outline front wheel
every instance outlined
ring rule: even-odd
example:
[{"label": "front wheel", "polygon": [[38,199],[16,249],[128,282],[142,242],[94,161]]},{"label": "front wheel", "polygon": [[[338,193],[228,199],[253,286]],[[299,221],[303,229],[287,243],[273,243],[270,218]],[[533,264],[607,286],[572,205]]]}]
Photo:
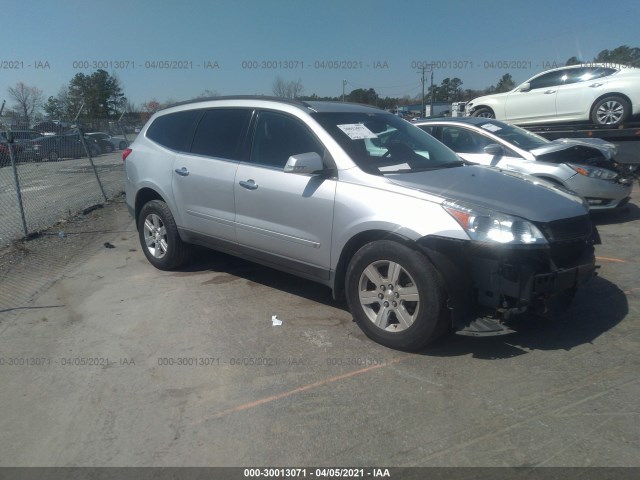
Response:
[{"label": "front wheel", "polygon": [[495,115],[493,111],[489,108],[485,107],[482,107],[474,111],[472,115],[473,117],[488,118],[494,119]]},{"label": "front wheel", "polygon": [[355,254],[350,263],[346,275],[347,301],[351,312],[360,327],[368,337],[381,344],[395,349],[413,351],[421,349],[441,336],[449,325],[445,291],[439,274],[426,257],[420,253],[397,242],[382,240],[366,244]]},{"label": "front wheel", "polygon": [[166,203],[159,200],[152,200],[144,205],[139,215],[138,222],[139,239],[143,250],[150,263],[160,270],[171,270],[179,267],[190,261],[191,247],[180,239],[175,221]]},{"label": "front wheel", "polygon": [[619,125],[627,119],[630,113],[630,106],[626,99],[616,96],[604,98],[597,102],[592,109],[591,119],[594,124],[599,125],[615,126]]}]

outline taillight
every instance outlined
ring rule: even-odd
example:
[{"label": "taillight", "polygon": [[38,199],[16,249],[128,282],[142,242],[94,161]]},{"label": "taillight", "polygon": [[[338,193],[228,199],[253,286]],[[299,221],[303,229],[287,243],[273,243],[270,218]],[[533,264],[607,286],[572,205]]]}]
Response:
[{"label": "taillight", "polygon": [[123,151],[122,156],[122,160],[125,161],[126,159],[132,151],[132,149],[130,148],[125,148]]}]

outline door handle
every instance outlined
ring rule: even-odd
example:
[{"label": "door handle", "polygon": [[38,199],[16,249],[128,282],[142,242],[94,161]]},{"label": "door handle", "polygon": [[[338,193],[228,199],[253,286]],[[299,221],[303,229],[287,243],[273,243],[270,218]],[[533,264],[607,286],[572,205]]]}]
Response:
[{"label": "door handle", "polygon": [[176,173],[181,176],[188,176],[189,174],[189,172],[187,168],[185,167],[183,167],[179,169],[175,169],[175,173]]},{"label": "door handle", "polygon": [[599,87],[603,85],[603,83],[596,83],[589,85],[589,87],[594,88],[595,88]]},{"label": "door handle", "polygon": [[556,90],[548,90],[543,93],[545,94],[551,94],[556,93]]},{"label": "door handle", "polygon": [[258,188],[258,184],[252,179],[250,179],[246,181],[239,181],[240,186],[250,190],[254,190]]}]

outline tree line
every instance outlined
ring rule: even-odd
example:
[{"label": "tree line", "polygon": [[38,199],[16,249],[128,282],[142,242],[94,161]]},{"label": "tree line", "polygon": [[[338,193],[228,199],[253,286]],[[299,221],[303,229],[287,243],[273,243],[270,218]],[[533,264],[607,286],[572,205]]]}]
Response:
[{"label": "tree line", "polygon": [[[391,109],[408,104],[425,102],[426,105],[431,101],[437,102],[442,101],[448,102],[469,101],[480,96],[511,91],[516,85],[510,73],[504,73],[495,84],[482,89],[462,89],[463,81],[456,77],[443,79],[439,85],[429,86],[423,100],[421,93],[414,96],[406,95],[402,97],[382,97],[372,88],[365,89],[361,88],[356,89],[343,96],[331,96],[319,97],[315,93],[307,96],[303,95],[304,88],[300,80],[287,82],[278,76],[273,85],[272,91],[275,96],[289,98],[297,98],[301,100],[308,100],[345,101],[373,105],[387,109]],[[612,50],[603,50],[591,60],[571,57],[565,62],[565,66],[587,63],[607,63],[615,65],[625,65],[640,68],[640,48],[623,45]]]},{"label": "tree line", "polygon": [[[91,74],[78,73],[53,96],[44,99],[44,94],[38,87],[26,85],[22,81],[7,89],[9,100],[14,102],[5,113],[12,118],[14,124],[27,128],[35,122],[45,118],[52,119],[77,120],[90,127],[96,119],[118,119],[124,112],[126,121],[139,123],[158,110],[176,102],[170,99],[160,104],[155,98],[143,103],[138,107],[127,99],[123,90],[123,86],[117,76],[100,69]],[[357,88],[342,96],[319,96],[314,93],[310,95],[304,95],[304,87],[301,80],[287,81],[278,75],[272,85],[272,95],[279,97],[306,100],[317,100],[344,101],[374,105],[382,108],[391,109],[412,103],[419,103],[423,100],[427,104],[431,101],[467,101],[479,96],[510,91],[516,86],[510,74],[506,73],[497,80],[496,84],[479,90],[463,89],[463,81],[457,77],[443,79],[439,84],[428,87],[422,100],[422,93],[414,96],[406,95],[402,97],[382,97],[372,88]],[[568,59],[564,64],[572,65],[590,62],[620,64],[640,68],[640,48],[623,45],[611,50],[603,50],[591,60],[581,59],[574,56]],[[195,98],[215,97],[219,94],[214,90],[206,90]]]}]

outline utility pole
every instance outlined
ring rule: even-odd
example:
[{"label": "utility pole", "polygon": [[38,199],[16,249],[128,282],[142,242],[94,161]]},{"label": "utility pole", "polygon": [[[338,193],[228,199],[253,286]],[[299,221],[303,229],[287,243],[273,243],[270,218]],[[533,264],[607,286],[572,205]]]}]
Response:
[{"label": "utility pole", "polygon": [[[425,105],[425,71],[427,70],[427,66],[423,65],[418,73],[421,73],[422,94],[421,99],[421,116],[426,116]],[[431,98],[430,102],[431,108],[431,113],[433,113],[434,92],[433,85],[433,65],[428,66],[428,71],[430,72],[431,90],[430,98]]]},{"label": "utility pole", "polygon": [[346,79],[341,83],[343,83],[342,88],[342,102],[346,101],[345,100],[345,87],[347,83],[348,83]]},{"label": "utility pole", "polygon": [[421,112],[420,117],[422,117],[426,116],[425,113],[424,102],[425,94],[424,90],[425,80],[425,66],[423,65],[421,69],[421,82],[422,86],[421,105]]},{"label": "utility pole", "polygon": [[434,98],[434,94],[433,75],[433,67],[431,70],[431,102],[430,111],[431,115],[433,115],[434,109],[433,110]]}]

